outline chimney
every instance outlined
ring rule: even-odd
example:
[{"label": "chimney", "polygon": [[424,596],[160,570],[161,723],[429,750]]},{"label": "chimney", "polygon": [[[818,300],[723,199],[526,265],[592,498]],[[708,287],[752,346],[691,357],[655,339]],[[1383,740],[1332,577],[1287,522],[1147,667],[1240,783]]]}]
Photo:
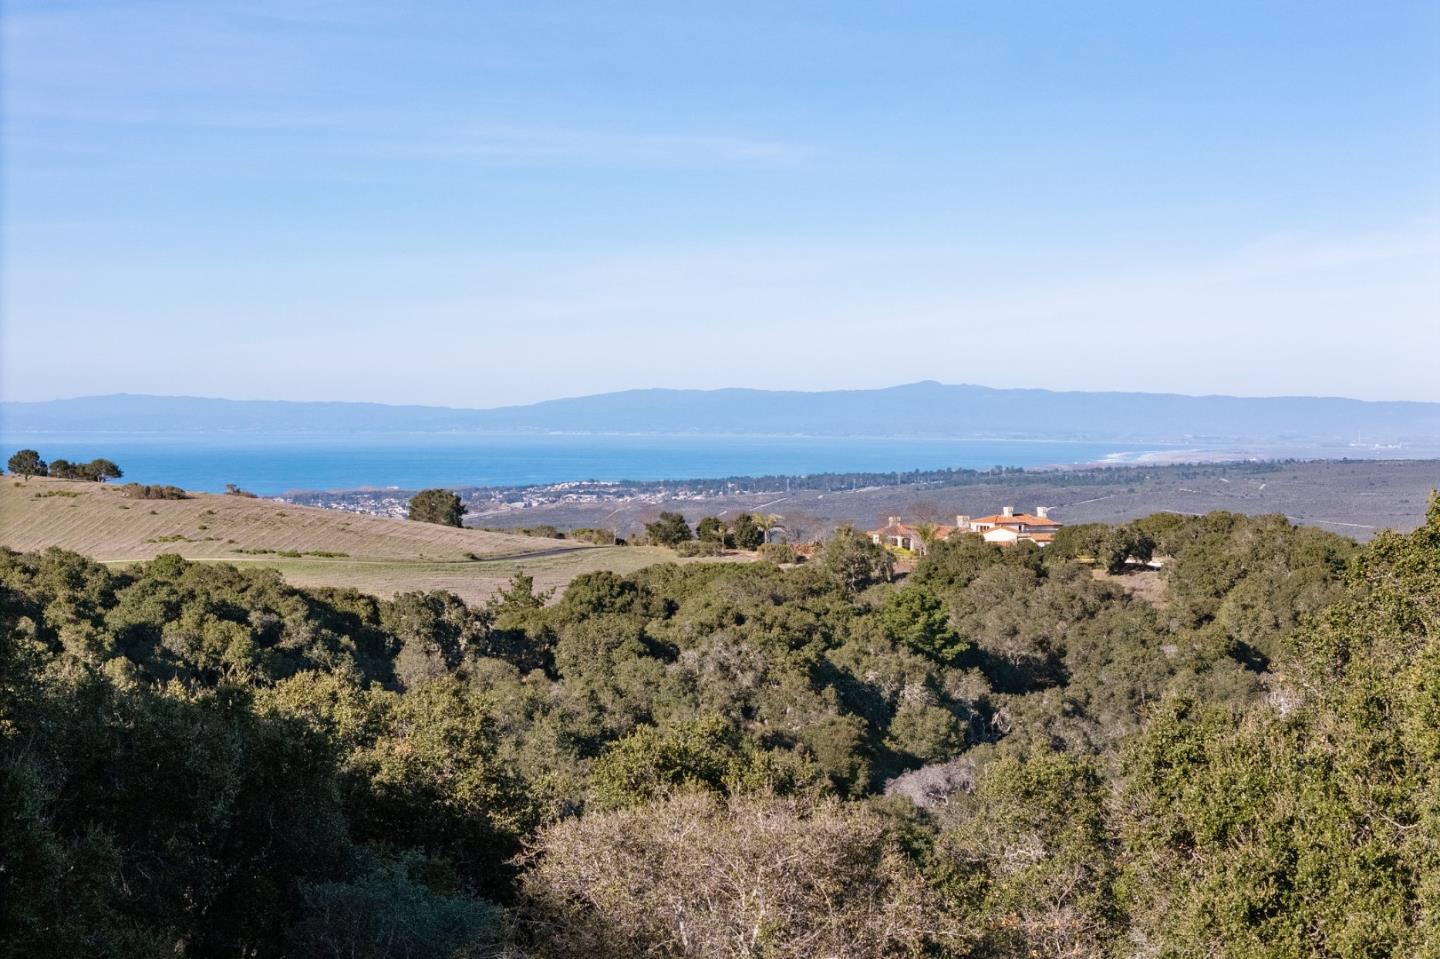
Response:
[{"label": "chimney", "polygon": [[967,530],[970,526],[970,516],[963,514],[957,514],[955,518],[955,525],[958,530]]},{"label": "chimney", "polygon": [[1014,513],[1014,506],[1005,506],[1002,511],[1004,517],[1013,517]]},{"label": "chimney", "polygon": [[892,526],[900,524],[901,518],[900,516],[889,516],[887,519],[887,525]]},{"label": "chimney", "polygon": [[1036,506],[1036,517],[1043,519],[1048,519],[1048,507],[1042,506]]}]

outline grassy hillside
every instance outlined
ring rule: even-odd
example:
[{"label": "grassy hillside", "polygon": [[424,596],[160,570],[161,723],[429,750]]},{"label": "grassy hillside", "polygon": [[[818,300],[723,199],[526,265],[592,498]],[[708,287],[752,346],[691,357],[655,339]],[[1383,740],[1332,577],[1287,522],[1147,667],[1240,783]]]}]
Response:
[{"label": "grassy hillside", "polygon": [[23,482],[7,478],[0,482],[0,545],[24,552],[58,546],[115,565],[175,552],[187,558],[275,567],[296,585],[345,585],[383,596],[414,589],[446,589],[474,603],[483,600],[521,568],[536,578],[537,587],[562,585],[580,573],[602,568],[624,573],[674,557],[668,550],[630,547],[602,547],[353,514],[243,497],[197,494],[187,500],[141,500],[128,498],[119,486],[45,479]]},{"label": "grassy hillside", "polygon": [[[299,587],[328,586],[349,587],[383,597],[414,590],[443,590],[456,594],[470,604],[480,604],[506,585],[518,570],[533,576],[537,591],[562,587],[583,573],[606,570],[625,575],[660,562],[695,562],[677,558],[671,550],[655,547],[591,547],[560,545],[550,551],[504,555],[476,561],[374,561],[318,558],[255,557],[250,559],[280,570],[287,581]],[[530,544],[556,541],[526,539]]]}]

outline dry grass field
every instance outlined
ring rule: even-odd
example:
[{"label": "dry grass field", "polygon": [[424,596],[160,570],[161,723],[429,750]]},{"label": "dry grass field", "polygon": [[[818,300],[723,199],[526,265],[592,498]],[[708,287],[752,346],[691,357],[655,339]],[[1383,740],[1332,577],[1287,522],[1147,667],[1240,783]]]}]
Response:
[{"label": "dry grass field", "polygon": [[159,553],[175,553],[200,560],[246,556],[241,550],[344,553],[351,559],[449,561],[530,553],[554,549],[554,541],[302,507],[260,499],[198,493],[186,500],[144,500],[127,498],[120,486],[36,478],[27,483],[6,477],[0,485],[0,543],[18,551],[54,546],[80,551],[100,560],[145,560]]},{"label": "dry grass field", "polygon": [[[661,562],[691,562],[695,560],[677,559],[671,550],[652,547],[600,547],[566,549],[556,552],[471,561],[441,563],[419,562],[362,562],[307,558],[296,560],[284,558],[267,560],[263,564],[280,570],[287,581],[300,586],[347,586],[385,597],[401,591],[438,589],[453,592],[472,604],[482,602],[506,585],[517,570],[534,577],[536,590],[562,588],[581,573],[603,570],[624,574]],[[730,561],[743,560],[749,557],[725,557]]]},{"label": "dry grass field", "polygon": [[562,586],[579,573],[603,569],[625,572],[676,558],[669,550],[644,547],[604,547],[382,518],[240,497],[197,493],[185,500],[129,499],[119,486],[45,479],[23,482],[7,476],[0,481],[0,546],[24,552],[55,546],[79,552],[103,562],[120,564],[146,560],[164,553],[176,553],[191,559],[273,567],[294,584],[346,586],[383,596],[414,589],[446,589],[472,602],[483,601],[520,569],[535,577],[538,588]]}]

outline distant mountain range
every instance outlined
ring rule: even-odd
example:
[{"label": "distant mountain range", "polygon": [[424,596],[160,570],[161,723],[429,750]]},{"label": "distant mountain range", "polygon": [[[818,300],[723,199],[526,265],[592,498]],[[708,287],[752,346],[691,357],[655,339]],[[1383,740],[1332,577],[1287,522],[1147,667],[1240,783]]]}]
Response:
[{"label": "distant mountain range", "polygon": [[1169,443],[1396,444],[1440,445],[1440,403],[1363,401],[1328,397],[1245,398],[1225,396],[1004,389],[922,382],[882,389],[809,392],[738,389],[700,390],[642,389],[490,409],[472,409],[337,402],[252,401],[125,394],[36,402],[0,402],[0,428],[8,433],[97,431],[410,432],[520,432],[863,435],[1090,440]]}]

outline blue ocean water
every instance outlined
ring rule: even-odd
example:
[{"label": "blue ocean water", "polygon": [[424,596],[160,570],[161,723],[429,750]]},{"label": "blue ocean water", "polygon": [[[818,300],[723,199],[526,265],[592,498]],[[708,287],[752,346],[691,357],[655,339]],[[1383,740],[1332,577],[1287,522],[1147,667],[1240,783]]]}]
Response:
[{"label": "blue ocean water", "polygon": [[227,482],[264,495],[300,490],[530,485],[583,480],[644,480],[828,472],[1059,465],[1122,459],[1163,447],[1083,442],[968,440],[900,438],[655,435],[604,435],[429,433],[329,434],[191,433],[65,433],[17,433],[0,438],[4,454],[24,446],[39,450],[43,458],[85,461],[102,456],[121,464],[126,480],[172,484],[199,491],[222,491]]}]

